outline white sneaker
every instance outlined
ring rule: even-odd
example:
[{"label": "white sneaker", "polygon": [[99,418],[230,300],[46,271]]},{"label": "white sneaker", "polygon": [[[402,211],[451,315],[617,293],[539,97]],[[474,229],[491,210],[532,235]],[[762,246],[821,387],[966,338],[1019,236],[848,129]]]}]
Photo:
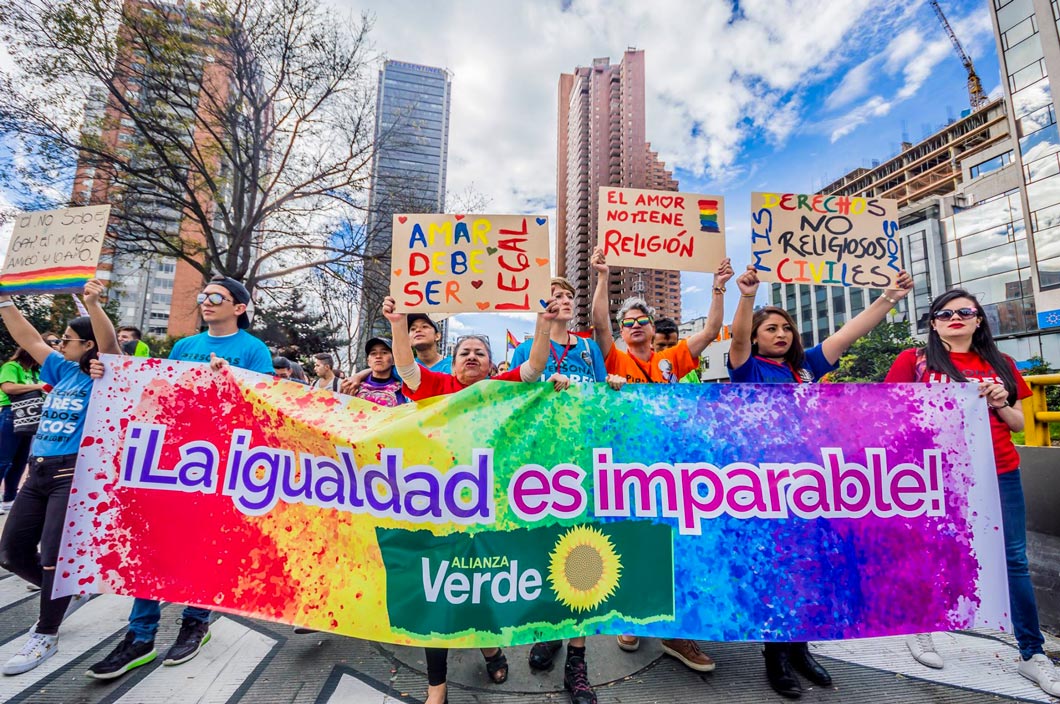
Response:
[{"label": "white sneaker", "polygon": [[12,510],[14,501],[8,502],[0,502],[0,514],[9,512]]},{"label": "white sneaker", "polygon": [[1052,696],[1060,696],[1060,679],[1052,662],[1045,654],[1036,654],[1028,660],[1021,660],[1018,667],[1019,674],[1035,683],[1046,693]]},{"label": "white sneaker", "polygon": [[33,633],[22,648],[11,658],[5,664],[2,669],[3,675],[16,675],[34,669],[57,652],[58,636]]},{"label": "white sneaker", "polygon": [[917,634],[906,636],[906,644],[914,659],[921,664],[931,668],[940,669],[944,667],[944,661],[937,651],[930,633]]}]

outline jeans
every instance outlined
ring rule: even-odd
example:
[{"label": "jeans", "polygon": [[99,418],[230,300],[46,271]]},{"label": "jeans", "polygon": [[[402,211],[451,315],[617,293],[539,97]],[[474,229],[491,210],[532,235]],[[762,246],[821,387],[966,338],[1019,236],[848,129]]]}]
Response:
[{"label": "jeans", "polygon": [[[161,613],[161,606],[160,602],[148,599],[136,598],[129,619],[129,632],[134,633],[134,642],[153,642],[157,631]],[[211,612],[209,610],[190,606],[186,606],[181,617],[208,624]]]},{"label": "jeans", "polygon": [[11,502],[15,499],[20,481],[27,462],[33,435],[29,434],[15,434],[11,405],[0,406],[0,479],[4,485],[2,502]]},{"label": "jeans", "polygon": [[51,598],[66,512],[74,472],[75,456],[71,456],[62,462],[37,462],[38,457],[31,459],[29,476],[6,521],[0,541],[0,566],[41,588],[39,618],[36,633],[56,635],[71,597]]},{"label": "jeans", "polygon": [[998,479],[1007,567],[1010,607],[1014,633],[1022,658],[1026,660],[1037,654],[1043,653],[1044,639],[1040,631],[1035,594],[1030,576],[1026,548],[1026,528],[1025,507],[1019,469],[998,475]]}]

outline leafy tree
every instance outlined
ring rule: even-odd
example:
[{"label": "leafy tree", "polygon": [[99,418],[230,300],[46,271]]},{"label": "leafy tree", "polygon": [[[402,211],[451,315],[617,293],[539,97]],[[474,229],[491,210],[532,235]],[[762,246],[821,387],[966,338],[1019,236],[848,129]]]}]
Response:
[{"label": "leafy tree", "polygon": [[317,313],[308,311],[299,288],[276,294],[269,305],[259,304],[253,322],[254,334],[264,341],[277,354],[299,362],[311,370],[311,356],[318,353],[334,353],[335,349],[349,342],[336,338],[338,327],[328,323]]},{"label": "leafy tree", "polygon": [[165,335],[156,336],[145,334],[142,339],[149,347],[151,351],[151,356],[155,358],[168,358],[173,347],[180,337]]},{"label": "leafy tree", "polygon": [[908,323],[885,321],[878,325],[867,335],[859,339],[839,361],[839,368],[828,376],[835,382],[882,382],[898,354],[903,350],[914,347],[921,347],[925,344],[917,340],[910,335]]},{"label": "leafy tree", "polygon": [[[1058,371],[1050,366],[1041,356],[1033,356],[1027,361],[1031,364],[1020,371],[1023,376],[1054,374]],[[1047,407],[1050,411],[1055,411],[1060,410],[1060,386],[1056,385],[1050,385],[1045,387],[1045,391]]]}]

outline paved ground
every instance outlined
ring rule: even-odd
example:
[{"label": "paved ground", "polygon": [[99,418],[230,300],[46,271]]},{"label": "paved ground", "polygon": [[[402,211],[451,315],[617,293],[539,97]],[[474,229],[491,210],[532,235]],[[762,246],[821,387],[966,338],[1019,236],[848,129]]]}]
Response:
[{"label": "paved ground", "polygon": [[[426,688],[422,650],[381,645],[325,634],[295,635],[289,627],[224,615],[212,625],[212,639],[197,658],[179,667],[161,667],[159,660],[109,684],[85,678],[86,667],[106,655],[123,635],[131,599],[106,594],[95,598],[64,623],[58,654],[37,670],[14,677],[0,677],[0,702],[153,704],[165,702],[351,704],[421,703]],[[807,690],[802,701],[821,704],[896,702],[922,703],[1055,702],[1016,673],[1017,654],[1009,636],[987,631],[936,635],[936,642],[948,665],[941,671],[930,670],[911,660],[901,638],[874,639],[812,645],[837,682],[833,688]],[[715,673],[695,674],[664,655],[656,642],[647,640],[633,655],[620,651],[610,636],[589,640],[590,674],[602,704],[683,704],[687,702],[782,702],[766,685],[759,646],[745,643],[703,643],[701,647],[719,662]],[[453,704],[484,703],[508,704],[567,703],[560,668],[537,676],[527,671],[525,646],[507,649],[512,675],[504,686],[488,684],[479,651],[454,651],[450,657],[450,699]],[[0,572],[0,663],[19,648],[36,617],[37,597],[19,578]],[[1030,534],[1029,547],[1045,630],[1056,634],[1060,618],[1060,538]],[[166,605],[157,645],[164,652],[177,633],[180,606]],[[1046,648],[1053,657],[1060,656],[1060,642],[1050,637]]]}]

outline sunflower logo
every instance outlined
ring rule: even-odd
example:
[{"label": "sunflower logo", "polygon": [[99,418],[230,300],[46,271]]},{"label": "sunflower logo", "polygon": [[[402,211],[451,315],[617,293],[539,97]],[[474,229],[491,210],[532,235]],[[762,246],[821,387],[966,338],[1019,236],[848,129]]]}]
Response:
[{"label": "sunflower logo", "polygon": [[597,529],[585,526],[576,526],[559,537],[550,555],[549,580],[558,600],[572,610],[587,611],[601,604],[613,595],[620,579],[622,567],[619,556],[609,538]]}]

